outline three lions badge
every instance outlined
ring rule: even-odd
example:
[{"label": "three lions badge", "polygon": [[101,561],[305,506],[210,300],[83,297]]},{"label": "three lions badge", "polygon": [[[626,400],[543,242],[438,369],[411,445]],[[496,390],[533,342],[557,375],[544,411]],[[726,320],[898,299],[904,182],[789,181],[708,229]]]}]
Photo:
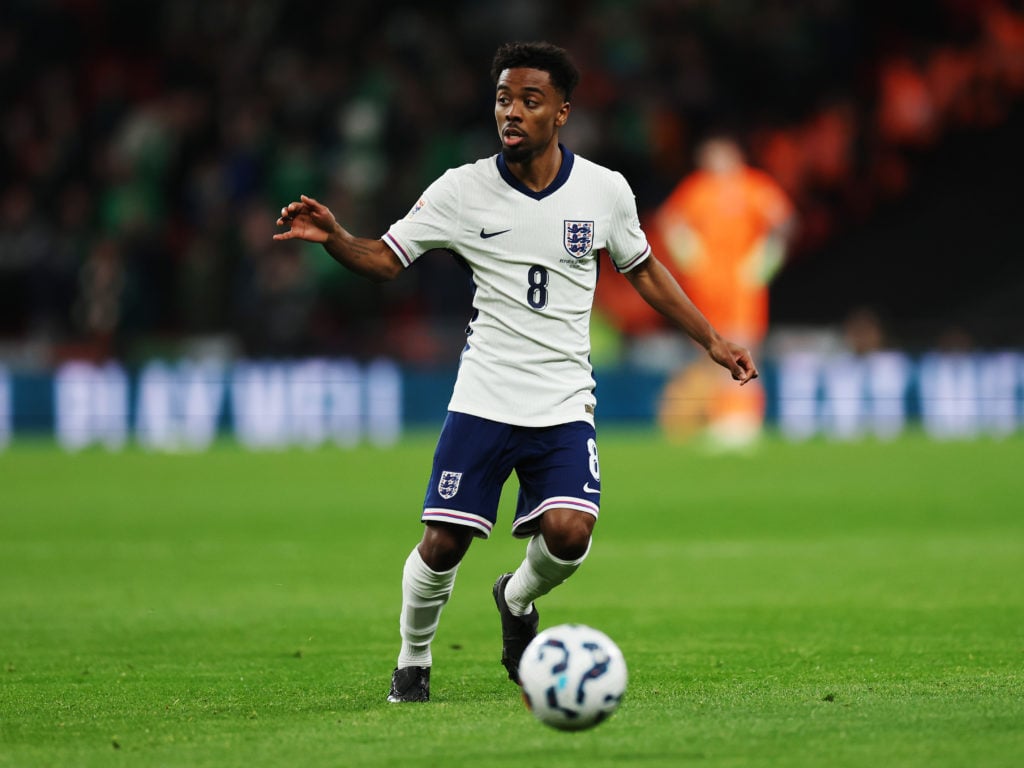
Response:
[{"label": "three lions badge", "polygon": [[594,221],[564,220],[563,244],[567,252],[576,259],[584,258],[592,251],[594,239]]},{"label": "three lions badge", "polygon": [[438,485],[438,493],[442,498],[447,500],[452,498],[457,494],[462,476],[461,472],[442,471]]}]

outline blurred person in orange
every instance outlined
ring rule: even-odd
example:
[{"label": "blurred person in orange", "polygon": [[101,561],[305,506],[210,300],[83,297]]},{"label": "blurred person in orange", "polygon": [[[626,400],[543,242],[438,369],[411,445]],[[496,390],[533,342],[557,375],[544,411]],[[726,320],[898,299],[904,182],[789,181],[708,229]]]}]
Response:
[{"label": "blurred person in orange", "polygon": [[[698,146],[696,171],[684,178],[654,214],[657,229],[671,257],[671,268],[688,294],[726,334],[754,350],[764,341],[768,326],[768,285],[783,263],[795,224],[794,206],[782,187],[764,172],[748,165],[738,142],[729,135],[715,133]],[[759,438],[765,411],[764,392],[759,384],[738,393],[724,391],[701,363],[684,367],[668,382],[659,406],[659,422],[669,436],[682,439],[705,427],[712,444],[725,448],[749,446]]]}]

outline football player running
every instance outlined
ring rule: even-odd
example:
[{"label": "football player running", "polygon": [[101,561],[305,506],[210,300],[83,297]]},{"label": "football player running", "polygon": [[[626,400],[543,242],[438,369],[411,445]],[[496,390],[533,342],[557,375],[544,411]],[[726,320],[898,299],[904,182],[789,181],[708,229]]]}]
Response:
[{"label": "football player running", "polygon": [[317,241],[343,267],[378,282],[395,278],[427,251],[445,248],[466,263],[474,279],[473,315],[444,425],[438,440],[422,512],[423,537],[406,559],[402,578],[401,645],[387,701],[429,701],[432,641],[462,560],[474,538],[488,538],[495,523],[501,488],[514,470],[520,483],[512,534],[527,540],[525,558],[515,571],[500,575],[492,589],[502,625],[502,661],[510,679],[518,683],[519,658],[539,628],[535,601],[571,576],[587,557],[600,507],[601,481],[594,421],[596,401],[590,360],[589,326],[601,250],[647,302],[695,340],[742,385],[759,375],[748,350],[721,337],[652,252],[640,225],[633,193],[622,175],[580,157],[559,142],[559,131],[568,121],[579,73],[565,50],[547,43],[511,43],[498,48],[490,70],[495,84],[494,112],[501,149],[499,154],[450,170],[430,185],[406,216],[392,225],[381,239],[359,238],[344,230],[327,207],[306,195],[282,208],[275,239]]}]

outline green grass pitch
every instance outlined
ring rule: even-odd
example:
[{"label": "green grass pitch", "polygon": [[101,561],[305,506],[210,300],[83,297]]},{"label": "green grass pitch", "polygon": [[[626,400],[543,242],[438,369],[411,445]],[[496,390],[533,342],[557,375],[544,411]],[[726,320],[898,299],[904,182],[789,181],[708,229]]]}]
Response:
[{"label": "green grass pitch", "polygon": [[547,729],[530,717],[499,663],[501,637],[489,589],[496,575],[518,565],[524,546],[508,534],[515,482],[507,488],[495,536],[470,548],[435,644],[431,704],[394,706],[383,701],[396,654],[400,568],[420,533],[419,512],[434,436],[410,436],[394,449],[321,450],[255,454],[224,444],[203,455],[109,454],[98,449],[71,456],[44,445],[18,445],[0,455],[0,766],[541,766],[1024,766],[1024,440],[934,443],[913,435],[893,443],[767,443],[752,457],[712,457],[649,434],[606,431],[600,435],[604,498],[591,558],[570,581],[540,602],[542,627],[569,621],[591,623],[618,641],[630,667],[630,686],[619,713],[595,730],[571,735]]}]

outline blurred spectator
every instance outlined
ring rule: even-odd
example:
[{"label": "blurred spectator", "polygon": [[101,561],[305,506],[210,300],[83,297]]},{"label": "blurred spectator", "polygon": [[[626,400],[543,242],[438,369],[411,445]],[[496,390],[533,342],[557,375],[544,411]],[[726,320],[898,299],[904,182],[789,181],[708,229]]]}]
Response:
[{"label": "blurred spectator", "polygon": [[78,298],[72,309],[74,321],[79,337],[92,343],[92,356],[101,359],[115,353],[115,336],[122,318],[126,288],[123,252],[119,242],[112,238],[105,238],[95,243],[89,252],[79,274],[79,285]]},{"label": "blurred spectator", "polygon": [[884,326],[878,314],[872,307],[857,307],[846,316],[842,325],[842,334],[845,346],[853,354],[857,356],[864,356],[884,349],[886,344]]},{"label": "blurred spectator", "polygon": [[274,231],[265,213],[266,206],[254,205],[246,206],[241,224],[243,260],[239,290],[239,328],[246,348],[251,355],[262,357],[292,357],[312,355],[315,351],[310,346],[310,324],[315,296],[309,268],[302,250],[277,248],[271,239]]}]

